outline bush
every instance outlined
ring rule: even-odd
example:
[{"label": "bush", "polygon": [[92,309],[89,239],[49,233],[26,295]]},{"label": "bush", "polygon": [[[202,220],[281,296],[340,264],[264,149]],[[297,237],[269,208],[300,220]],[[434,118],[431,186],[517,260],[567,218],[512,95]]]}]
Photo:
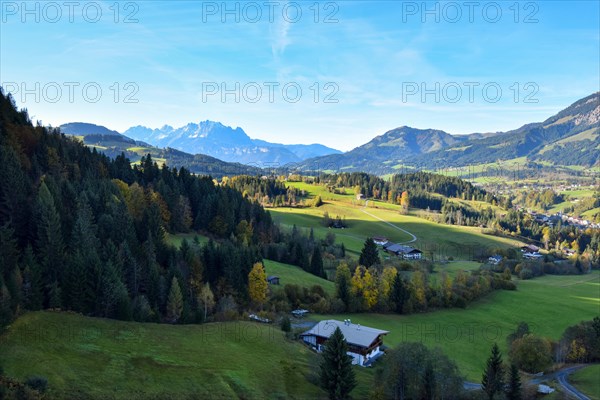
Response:
[{"label": "bush", "polygon": [[48,384],[47,378],[46,378],[42,376],[31,376],[26,380],[25,384],[32,389],[36,390],[42,393],[46,391]]},{"label": "bush", "polygon": [[523,280],[527,280],[533,278],[533,272],[528,268],[524,268],[520,271],[519,276],[519,278]]},{"label": "bush", "polygon": [[457,296],[455,302],[455,306],[459,308],[466,308],[467,304],[467,300],[463,297],[461,296]]},{"label": "bush", "polygon": [[510,346],[510,356],[512,361],[521,369],[527,372],[534,373],[546,370],[548,368],[552,365],[552,347],[550,341],[544,338],[531,334],[526,334],[519,338],[515,339]]},{"label": "bush", "polygon": [[288,316],[284,316],[282,319],[280,326],[282,331],[285,332],[291,332],[291,324],[290,320]]}]

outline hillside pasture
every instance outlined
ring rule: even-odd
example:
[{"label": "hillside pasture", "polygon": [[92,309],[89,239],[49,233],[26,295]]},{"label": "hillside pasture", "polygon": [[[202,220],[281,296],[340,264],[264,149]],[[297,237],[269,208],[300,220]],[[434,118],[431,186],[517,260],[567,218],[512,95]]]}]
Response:
[{"label": "hillside pasture", "polygon": [[393,347],[402,342],[419,341],[431,347],[440,347],[448,356],[456,361],[461,371],[469,381],[480,382],[486,358],[493,344],[497,342],[506,358],[507,354],[506,338],[522,320],[527,322],[533,332],[557,341],[567,327],[585,320],[591,320],[600,313],[600,272],[595,270],[592,274],[572,276],[547,276],[525,281],[518,281],[518,291],[497,291],[471,304],[465,309],[440,310],[428,313],[407,315],[387,314],[355,314],[321,315],[318,319],[342,319],[350,318],[354,323],[390,331],[385,340],[385,345]]},{"label": "hillside pasture", "polygon": [[[303,287],[309,288],[315,285],[319,285],[329,294],[333,296],[335,292],[335,287],[334,283],[325,279],[318,277],[303,270],[299,267],[274,261],[265,259],[263,261],[267,275],[277,275],[280,279],[280,284],[279,288],[283,288],[287,284],[294,284]],[[271,286],[272,289],[276,289],[278,286]]]},{"label": "hillside pasture", "polygon": [[51,312],[33,312],[19,317],[0,338],[0,352],[5,375],[22,380],[34,374],[48,378],[49,390],[45,398],[60,399],[86,398],[95,399],[186,399],[195,398],[228,399],[236,398],[251,399],[323,399],[325,393],[306,378],[318,357],[301,343],[287,340],[277,326],[246,322],[211,323],[202,325],[175,325],[125,322],[80,316],[75,314]]}]

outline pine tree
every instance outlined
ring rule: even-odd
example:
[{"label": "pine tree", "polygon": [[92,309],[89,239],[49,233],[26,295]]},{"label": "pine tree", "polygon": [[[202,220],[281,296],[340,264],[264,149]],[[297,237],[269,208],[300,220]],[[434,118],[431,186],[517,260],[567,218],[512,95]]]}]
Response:
[{"label": "pine tree", "polygon": [[32,247],[28,246],[25,250],[25,253],[23,259],[24,270],[23,277],[23,297],[26,308],[30,310],[40,310],[43,306],[43,293],[42,289],[40,267],[36,260]]},{"label": "pine tree", "polygon": [[310,269],[312,274],[320,277],[325,278],[325,274],[323,266],[323,262],[320,243],[314,246],[313,253],[312,253]]},{"label": "pine tree", "polygon": [[432,364],[429,360],[425,369],[423,377],[423,391],[422,400],[431,400],[435,399],[436,389],[435,373]]},{"label": "pine tree", "polygon": [[522,390],[521,381],[518,369],[515,364],[511,364],[509,375],[509,380],[507,389],[506,394],[507,400],[522,400]]},{"label": "pine tree", "polygon": [[408,300],[409,294],[408,289],[404,280],[399,273],[394,277],[394,280],[390,294],[390,301],[394,306],[395,312],[401,314],[403,311],[405,302]]},{"label": "pine tree", "polygon": [[0,275],[0,329],[7,325],[12,321],[13,317],[13,312],[11,308],[11,297],[9,292],[6,286],[3,281],[2,277]]},{"label": "pine tree", "polygon": [[178,321],[181,316],[183,309],[183,300],[181,291],[179,283],[175,275],[172,279],[171,285],[167,301],[166,314],[166,318],[169,322],[174,323]]},{"label": "pine tree", "polygon": [[336,297],[340,299],[344,304],[347,308],[350,303],[350,287],[351,275],[347,264],[343,262],[338,265],[336,269],[335,283],[336,285]]},{"label": "pine tree", "polygon": [[372,238],[367,238],[364,244],[364,246],[361,252],[359,260],[359,264],[364,266],[368,268],[375,264],[381,264],[377,247]]},{"label": "pine tree", "polygon": [[356,385],[356,381],[355,374],[352,368],[352,357],[347,355],[348,347],[345,339],[338,326],[326,343],[320,367],[320,377],[321,385],[327,392],[330,400],[342,400],[349,399],[350,393]]},{"label": "pine tree", "polygon": [[284,316],[281,322],[281,330],[286,333],[291,331],[291,322],[288,316]]},{"label": "pine tree", "polygon": [[491,354],[487,361],[485,370],[482,379],[482,388],[487,395],[489,400],[493,400],[495,395],[503,392],[504,382],[504,374],[502,362],[502,356],[496,343],[494,343]]},{"label": "pine tree", "polygon": [[62,267],[64,258],[64,244],[60,218],[55,206],[54,200],[45,182],[41,183],[36,201],[35,209],[37,232],[37,237],[36,246],[38,259],[42,265],[44,273],[43,280],[44,285],[49,289],[55,282],[59,281],[60,276],[60,267]]}]

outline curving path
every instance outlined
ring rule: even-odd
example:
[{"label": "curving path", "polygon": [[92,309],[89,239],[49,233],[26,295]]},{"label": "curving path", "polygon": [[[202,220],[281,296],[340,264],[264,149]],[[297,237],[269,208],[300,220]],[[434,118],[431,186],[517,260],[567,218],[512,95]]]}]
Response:
[{"label": "curving path", "polygon": [[[575,366],[566,367],[552,373],[532,379],[525,383],[525,385],[538,385],[538,384],[556,379],[561,387],[564,393],[570,397],[579,400],[589,400],[591,399],[569,383],[567,379],[569,375],[589,365],[577,365]],[[480,390],[482,387],[480,383],[468,382],[464,381],[463,386],[466,390]]]},{"label": "curving path", "polygon": [[364,207],[360,209],[362,212],[369,216],[387,224],[388,225],[402,232],[411,236],[411,240],[405,242],[399,243],[402,244],[408,244],[417,241],[417,237],[413,234],[412,233],[393,224],[381,218],[370,213],[365,210],[368,204],[368,200],[367,200]]}]

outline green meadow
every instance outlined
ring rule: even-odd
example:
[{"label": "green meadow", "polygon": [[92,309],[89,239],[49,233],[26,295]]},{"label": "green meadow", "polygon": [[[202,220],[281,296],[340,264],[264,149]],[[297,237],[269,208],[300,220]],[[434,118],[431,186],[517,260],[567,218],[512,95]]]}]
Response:
[{"label": "green meadow", "polygon": [[519,322],[526,321],[534,333],[556,340],[560,338],[565,328],[584,320],[589,320],[600,314],[600,271],[595,271],[591,274],[580,276],[546,276],[526,281],[519,281],[517,291],[497,291],[470,305],[465,309],[440,310],[429,313],[407,315],[385,314],[351,314],[318,316],[318,319],[334,318],[342,320],[349,317],[354,323],[391,331],[384,341],[386,345],[392,347],[404,341],[418,341],[433,347],[440,347],[448,356],[456,361],[461,371],[467,379],[476,382],[480,380],[486,358],[494,342],[497,342],[506,357],[507,351],[506,336],[513,331]]},{"label": "green meadow", "polygon": [[[295,284],[300,286],[309,288],[315,285],[320,285],[328,293],[333,296],[335,293],[335,286],[333,282],[316,276],[306,272],[299,267],[270,260],[264,259],[264,264],[267,275],[277,275],[280,279],[280,288],[283,288],[287,284]],[[277,286],[271,286],[271,288],[275,288]]]},{"label": "green meadow", "polygon": [[324,397],[324,393],[307,379],[316,358],[315,354],[302,344],[286,339],[277,326],[246,322],[213,323],[202,325],[175,325],[126,322],[88,317],[67,313],[47,312],[32,312],[20,317],[0,338],[1,361],[6,375],[23,380],[32,375],[46,376],[49,383],[48,398],[57,399],[89,398],[98,399],[180,399],[199,398],[222,399],[242,398],[247,399],[318,399]]},{"label": "green meadow", "polygon": [[[473,255],[487,248],[506,248],[523,245],[519,240],[497,237],[483,234],[481,228],[443,225],[420,218],[412,213],[408,215],[401,215],[399,205],[370,200],[368,202],[356,200],[352,189],[345,189],[348,194],[343,195],[330,193],[323,185],[293,182],[288,185],[305,191],[309,199],[319,195],[326,203],[319,207],[290,208],[286,207],[274,208],[269,210],[275,220],[288,229],[294,225],[298,228],[313,229],[317,237],[323,238],[329,232],[334,232],[338,243],[343,243],[351,256],[358,256],[367,237],[386,236],[390,241],[402,243],[411,241],[412,237],[401,229],[414,234],[418,239],[410,245],[423,250],[425,258],[438,260],[450,257],[471,262]],[[344,229],[325,228],[322,224],[323,216],[326,211],[331,219],[339,216],[345,218],[348,227]],[[457,200],[456,201],[469,204],[475,208],[488,207],[486,203]]]}]

